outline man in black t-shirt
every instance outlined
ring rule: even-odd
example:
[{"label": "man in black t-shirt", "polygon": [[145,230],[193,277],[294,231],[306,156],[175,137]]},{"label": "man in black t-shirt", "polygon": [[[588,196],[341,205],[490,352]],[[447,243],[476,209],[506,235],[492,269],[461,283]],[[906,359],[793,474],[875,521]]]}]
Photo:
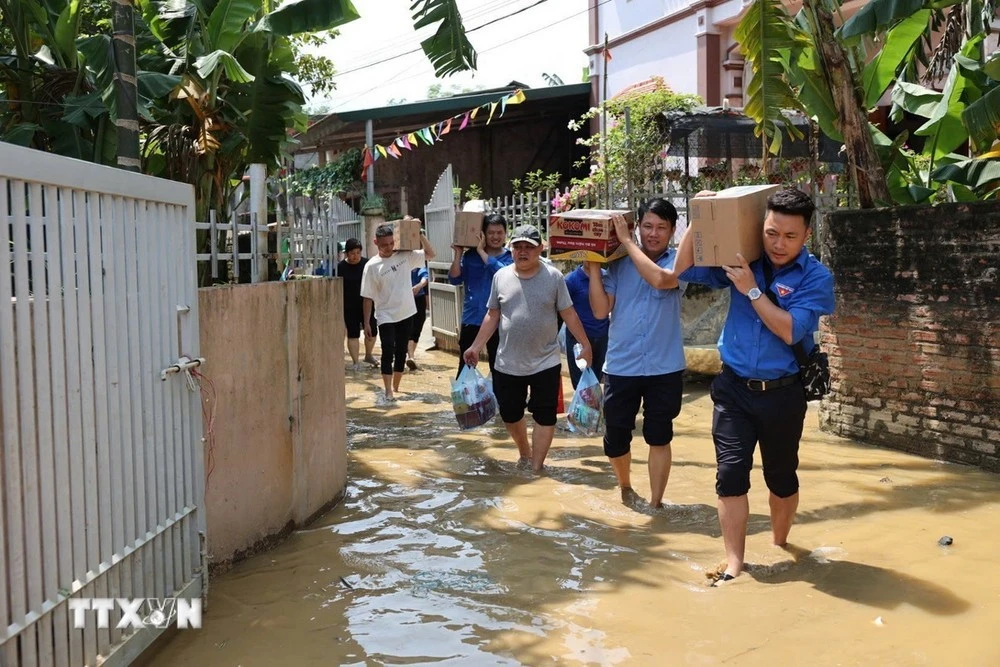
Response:
[{"label": "man in black t-shirt", "polygon": [[[359,370],[359,341],[361,334],[365,329],[363,319],[363,299],[360,294],[363,271],[368,259],[361,256],[362,244],[358,239],[352,238],[345,242],[345,259],[339,262],[336,274],[343,280],[344,304],[344,319],[347,332],[347,344],[354,368]],[[373,314],[371,318],[371,328],[372,336],[365,335],[365,353],[364,362],[373,366],[378,366],[379,362],[373,355],[373,351],[377,332],[377,323]]]}]

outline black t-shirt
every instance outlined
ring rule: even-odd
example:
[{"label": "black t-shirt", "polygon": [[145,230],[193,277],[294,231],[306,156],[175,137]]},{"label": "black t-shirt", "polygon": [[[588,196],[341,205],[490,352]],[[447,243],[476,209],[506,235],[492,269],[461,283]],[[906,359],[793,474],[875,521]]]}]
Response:
[{"label": "black t-shirt", "polygon": [[368,259],[362,257],[359,263],[353,265],[344,260],[339,262],[337,270],[337,275],[344,280],[344,302],[346,308],[360,308],[362,303],[360,292],[363,271]]}]

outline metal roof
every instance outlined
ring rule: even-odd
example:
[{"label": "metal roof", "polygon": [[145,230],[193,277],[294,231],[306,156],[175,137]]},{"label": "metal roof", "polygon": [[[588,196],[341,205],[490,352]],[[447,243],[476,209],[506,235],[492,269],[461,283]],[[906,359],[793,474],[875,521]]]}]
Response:
[{"label": "metal roof", "polygon": [[[518,87],[505,87],[486,91],[479,91],[468,94],[374,108],[350,111],[333,114],[345,122],[386,119],[428,113],[460,112],[495,101],[505,93],[513,93]],[[567,85],[538,88],[521,88],[525,95],[527,101],[533,101],[590,94],[590,83],[580,83]]]}]

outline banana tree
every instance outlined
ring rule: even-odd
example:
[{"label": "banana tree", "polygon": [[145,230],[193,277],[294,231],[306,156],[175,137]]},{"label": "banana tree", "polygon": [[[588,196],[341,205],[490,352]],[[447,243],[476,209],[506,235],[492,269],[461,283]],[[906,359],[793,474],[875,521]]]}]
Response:
[{"label": "banana tree", "polygon": [[[836,32],[833,27],[833,14],[839,11],[839,0],[807,0],[794,20],[772,1],[754,0],[772,15],[773,31],[788,30],[792,43],[769,51],[741,43],[750,62],[766,59],[780,62],[783,70],[770,76],[789,82],[795,98],[832,138],[843,139],[862,205],[923,202],[934,195],[945,181],[955,196],[996,195],[989,179],[994,170],[962,162],[970,157],[955,155],[954,150],[970,148],[974,160],[994,159],[992,145],[997,137],[1000,94],[996,92],[996,66],[983,51],[983,36],[1000,3],[996,0],[871,0]],[[893,117],[898,119],[904,110],[928,118],[916,134],[925,138],[924,149],[918,154],[905,148],[905,134],[892,141],[867,121],[867,110],[877,105],[891,89]],[[943,63],[952,63],[941,91],[931,90],[918,81]],[[774,112],[765,106],[754,118],[761,124]],[[749,10],[739,27],[756,22]]]}]

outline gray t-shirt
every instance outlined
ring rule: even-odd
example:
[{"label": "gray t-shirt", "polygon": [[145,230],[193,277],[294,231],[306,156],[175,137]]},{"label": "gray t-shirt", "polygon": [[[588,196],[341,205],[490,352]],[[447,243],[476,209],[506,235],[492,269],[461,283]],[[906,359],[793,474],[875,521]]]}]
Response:
[{"label": "gray t-shirt", "polygon": [[504,267],[494,275],[488,305],[489,309],[500,309],[499,344],[495,367],[497,371],[516,376],[528,376],[561,364],[558,342],[557,312],[573,306],[563,275],[549,263],[541,262],[537,273],[532,278],[520,279],[514,265]]}]

